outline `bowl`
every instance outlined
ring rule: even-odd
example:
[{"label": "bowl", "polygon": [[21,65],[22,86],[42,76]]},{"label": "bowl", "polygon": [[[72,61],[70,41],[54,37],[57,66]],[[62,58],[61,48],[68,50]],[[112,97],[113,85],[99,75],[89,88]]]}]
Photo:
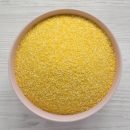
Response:
[{"label": "bowl", "polygon": [[[11,81],[13,88],[16,94],[21,101],[26,107],[37,115],[41,117],[52,121],[65,122],[70,122],[80,120],[88,117],[92,115],[102,108],[110,99],[115,91],[119,82],[121,70],[121,61],[120,52],[116,41],[113,35],[107,27],[99,20],[95,17],[91,15],[88,13],[77,10],[71,9],[61,9],[57,10],[51,11],[40,16],[35,19],[25,27],[21,33],[20,33],[15,42],[13,45],[10,55],[9,62],[9,77]],[[14,69],[14,61],[17,48],[20,42],[23,37],[28,31],[30,29],[36,24],[43,20],[47,19],[49,17],[57,15],[61,15],[62,14],[69,14],[81,16],[85,18],[89,19],[97,24],[101,29],[105,31],[107,35],[110,39],[112,43],[114,51],[115,51],[117,63],[116,70],[116,74],[113,81],[112,85],[108,93],[103,99],[102,101],[92,108],[90,110],[76,114],[70,115],[60,115],[47,112],[43,110],[42,110],[30,102],[24,95],[18,85],[16,81],[16,79]]]}]

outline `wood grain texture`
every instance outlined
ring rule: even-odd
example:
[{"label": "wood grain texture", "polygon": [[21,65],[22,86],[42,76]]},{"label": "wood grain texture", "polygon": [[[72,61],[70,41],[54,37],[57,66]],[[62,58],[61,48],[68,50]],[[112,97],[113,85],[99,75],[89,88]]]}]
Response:
[{"label": "wood grain texture", "polygon": [[[130,42],[130,0],[111,0],[107,1],[103,0],[0,0],[0,130],[67,130],[65,129],[72,130],[130,130]],[[116,92],[109,103],[100,111],[94,115],[87,119],[81,121],[70,123],[60,123],[52,122],[42,119],[31,112],[20,102],[15,94],[12,89],[8,76],[8,58],[11,47],[16,37],[25,25],[37,16],[51,10],[58,9],[62,8],[69,8],[78,9],[89,12],[97,17],[101,20],[108,26],[115,36],[118,42],[120,49],[121,49],[123,65],[121,82]]]}]

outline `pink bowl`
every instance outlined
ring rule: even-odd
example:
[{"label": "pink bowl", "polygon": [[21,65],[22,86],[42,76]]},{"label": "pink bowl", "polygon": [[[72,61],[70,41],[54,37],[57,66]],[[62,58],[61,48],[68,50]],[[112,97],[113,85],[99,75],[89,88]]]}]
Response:
[{"label": "pink bowl", "polygon": [[[88,117],[92,115],[102,108],[108,101],[112,96],[118,85],[121,73],[121,59],[119,49],[116,41],[114,37],[107,27],[100,21],[96,18],[88,13],[77,10],[69,9],[59,9],[61,10],[57,10],[49,12],[38,17],[28,24],[19,35],[16,40],[12,48],[9,61],[9,76],[11,80],[12,85],[14,90],[21,101],[25,106],[37,115],[38,115],[43,118],[54,121],[63,122],[70,122],[80,120]],[[20,89],[16,81],[16,79],[14,69],[14,64],[15,54],[18,46],[22,38],[26,33],[30,29],[36,24],[42,20],[55,15],[59,15],[61,14],[71,14],[81,16],[91,20],[95,22],[100,28],[104,30],[112,42],[114,50],[116,54],[117,64],[116,70],[116,74],[112,84],[111,88],[108,93],[101,102],[94,107],[87,111],[76,114],[70,115],[59,115],[47,112],[37,107],[28,100],[24,95]]]}]

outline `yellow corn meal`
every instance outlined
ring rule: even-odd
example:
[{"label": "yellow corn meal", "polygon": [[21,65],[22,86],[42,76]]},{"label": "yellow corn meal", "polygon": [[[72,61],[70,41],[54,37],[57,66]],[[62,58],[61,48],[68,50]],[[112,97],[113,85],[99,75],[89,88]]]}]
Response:
[{"label": "yellow corn meal", "polygon": [[25,35],[21,41],[19,46],[16,52],[15,65],[15,73],[17,82],[24,94],[33,104],[42,109],[49,112],[64,115],[69,114],[73,114],[85,111],[90,109],[100,102],[108,92],[111,87],[116,70],[116,59],[114,51],[110,40],[103,30],[90,20],[78,16],[72,15],[60,15],[58,16],[54,16],[42,21],[36,25]]}]

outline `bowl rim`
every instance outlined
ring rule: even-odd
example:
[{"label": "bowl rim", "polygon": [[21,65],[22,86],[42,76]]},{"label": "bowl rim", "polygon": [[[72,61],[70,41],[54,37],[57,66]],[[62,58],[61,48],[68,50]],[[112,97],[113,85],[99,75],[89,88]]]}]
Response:
[{"label": "bowl rim", "polygon": [[[120,79],[121,73],[121,56],[119,48],[117,43],[116,40],[111,32],[108,28],[107,26],[94,16],[86,12],[80,11],[81,10],[69,9],[56,9],[58,10],[53,10],[43,14],[37,17],[24,27],[24,29],[20,32],[13,45],[11,50],[9,60],[8,67],[9,77],[14,90],[16,94],[23,104],[30,110],[37,115],[45,119],[52,120],[50,121],[65,122],[71,122],[80,120],[88,117],[92,115],[98,111],[109,101],[116,89],[118,85]],[[92,21],[98,25],[101,29],[105,31],[105,32],[110,39],[116,55],[117,65],[116,69],[117,68],[116,72],[115,77],[113,80],[112,86],[111,87],[107,94],[103,99],[102,101],[101,101],[96,105],[92,108],[90,110],[75,114],[69,115],[61,115],[50,113],[39,108],[29,101],[30,100],[26,98],[19,87],[16,81],[14,69],[14,61],[17,48],[22,38],[26,33],[30,29],[35,25],[41,21],[53,16],[57,15],[61,15],[63,14],[75,15],[83,17]]]}]

